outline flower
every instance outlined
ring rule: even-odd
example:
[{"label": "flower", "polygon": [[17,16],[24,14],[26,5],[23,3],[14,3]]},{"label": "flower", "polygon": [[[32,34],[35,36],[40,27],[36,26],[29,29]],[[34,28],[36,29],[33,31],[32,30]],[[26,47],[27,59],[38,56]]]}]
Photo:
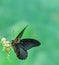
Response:
[{"label": "flower", "polygon": [[1,41],[1,42],[6,41],[6,38],[2,38]]}]

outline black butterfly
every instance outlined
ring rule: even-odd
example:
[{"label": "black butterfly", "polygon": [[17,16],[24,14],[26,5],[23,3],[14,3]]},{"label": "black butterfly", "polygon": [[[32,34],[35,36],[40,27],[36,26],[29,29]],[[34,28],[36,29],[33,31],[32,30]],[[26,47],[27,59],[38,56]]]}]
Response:
[{"label": "black butterfly", "polygon": [[23,60],[27,58],[28,54],[27,50],[31,49],[33,47],[39,46],[40,44],[40,42],[34,39],[27,38],[25,39],[21,39],[22,36],[27,26],[18,34],[19,35],[15,38],[16,39],[12,41],[12,46],[16,54],[19,59]]}]

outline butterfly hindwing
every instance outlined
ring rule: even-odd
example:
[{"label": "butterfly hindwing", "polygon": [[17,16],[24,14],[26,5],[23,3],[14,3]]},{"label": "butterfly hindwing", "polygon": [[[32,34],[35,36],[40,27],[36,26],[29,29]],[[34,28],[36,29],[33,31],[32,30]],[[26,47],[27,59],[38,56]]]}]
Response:
[{"label": "butterfly hindwing", "polygon": [[20,54],[17,56],[18,58],[23,60],[27,58],[28,55],[27,51],[22,48],[20,48]]},{"label": "butterfly hindwing", "polygon": [[22,48],[22,46],[18,44],[14,45],[13,47],[17,57],[20,59],[24,60],[25,59],[26,59],[28,54],[26,50]]},{"label": "butterfly hindwing", "polygon": [[19,44],[26,50],[31,49],[33,47],[39,46],[40,44],[40,42],[34,39],[24,39],[20,40]]}]

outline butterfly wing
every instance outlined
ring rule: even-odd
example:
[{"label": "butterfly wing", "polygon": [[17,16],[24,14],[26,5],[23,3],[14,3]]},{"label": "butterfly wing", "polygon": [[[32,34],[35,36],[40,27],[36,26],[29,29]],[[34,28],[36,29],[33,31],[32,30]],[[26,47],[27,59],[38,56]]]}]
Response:
[{"label": "butterfly wing", "polygon": [[18,58],[22,60],[26,59],[28,55],[27,50],[32,48],[33,47],[39,46],[40,44],[40,42],[34,39],[21,39],[23,40],[19,40],[21,41],[15,45],[13,45],[14,50]]},{"label": "butterfly wing", "polygon": [[23,60],[27,58],[28,55],[27,51],[22,48],[20,48],[20,54],[17,56],[18,58]]},{"label": "butterfly wing", "polygon": [[40,44],[40,42],[34,39],[22,39],[21,41],[20,39],[19,45],[23,47],[21,48],[24,48],[26,50],[31,49],[33,47],[39,46]]},{"label": "butterfly wing", "polygon": [[14,44],[18,43],[23,35],[24,32],[27,27],[27,25],[17,36],[13,41]]},{"label": "butterfly wing", "polygon": [[28,54],[26,50],[25,50],[18,44],[17,44],[13,46],[13,48],[15,52],[17,57],[22,60],[26,59]]}]

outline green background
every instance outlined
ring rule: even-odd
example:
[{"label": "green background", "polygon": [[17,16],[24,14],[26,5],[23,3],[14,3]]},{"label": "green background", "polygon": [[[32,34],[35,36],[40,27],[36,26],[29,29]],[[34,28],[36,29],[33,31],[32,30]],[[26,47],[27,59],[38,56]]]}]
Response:
[{"label": "green background", "polygon": [[19,32],[27,25],[28,25],[28,26],[22,38],[33,38],[39,40],[41,42],[41,46],[34,48],[30,50],[29,49],[28,58],[25,60],[19,60],[16,56],[13,50],[12,52],[11,50],[10,54],[10,58],[9,56],[7,60],[6,54],[5,50],[3,53],[2,49],[2,45],[0,43],[0,65],[59,65],[59,0],[0,0],[0,38],[3,37],[8,38],[6,39],[10,41],[12,40],[16,37]]}]

